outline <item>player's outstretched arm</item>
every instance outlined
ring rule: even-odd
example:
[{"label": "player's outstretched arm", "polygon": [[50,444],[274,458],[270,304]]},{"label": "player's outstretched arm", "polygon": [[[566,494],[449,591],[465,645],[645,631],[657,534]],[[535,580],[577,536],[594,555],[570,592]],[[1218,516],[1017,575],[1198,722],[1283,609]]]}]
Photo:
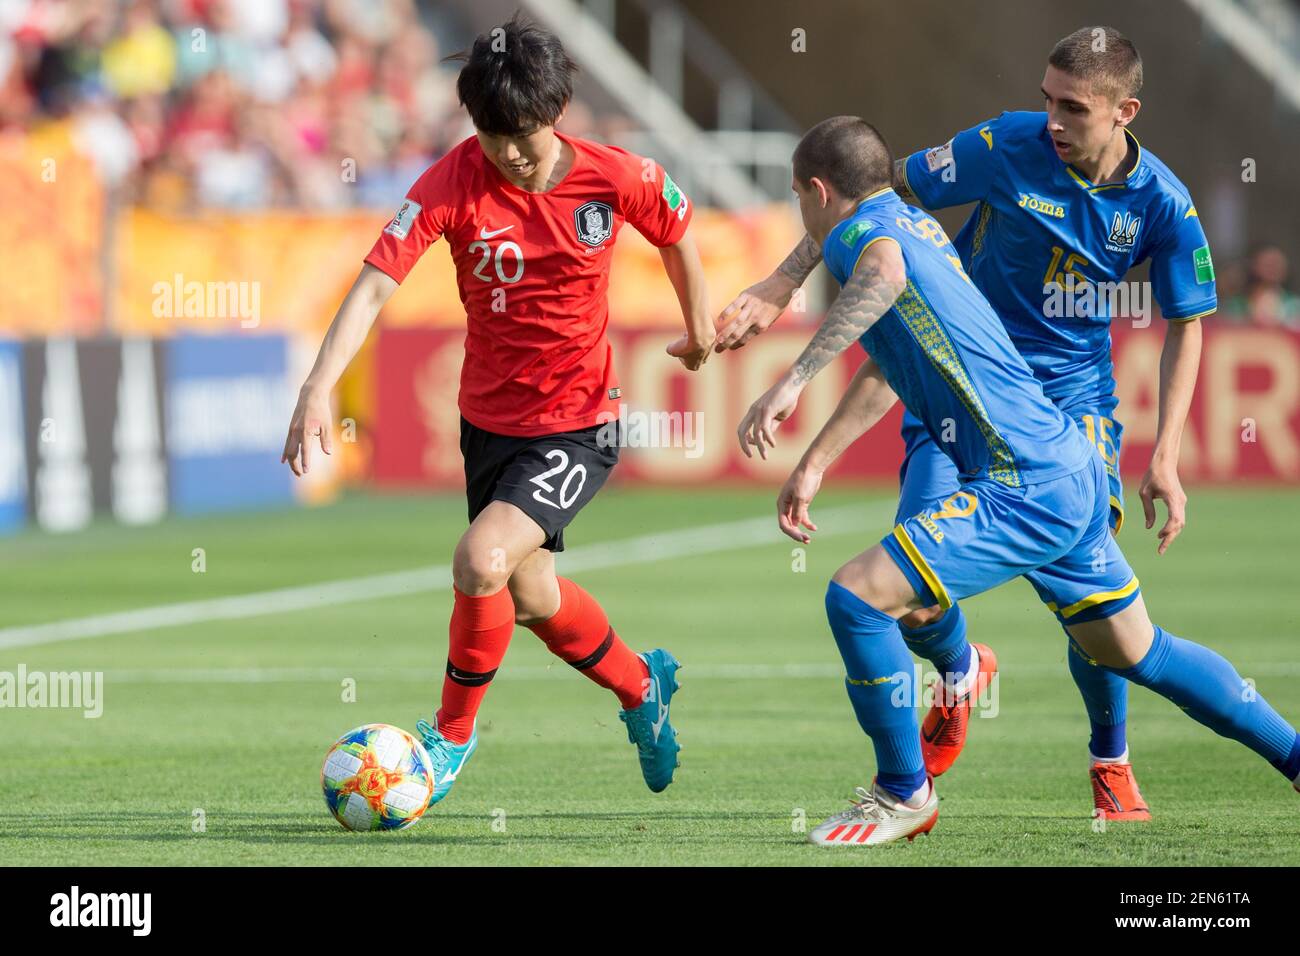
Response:
[{"label": "player's outstretched arm", "polygon": [[750,446],[756,447],[764,459],[767,446],[775,447],[773,436],[778,424],[794,412],[801,391],[816,375],[871,327],[892,305],[906,286],[906,270],[901,251],[896,241],[886,238],[868,245],[813,338],[790,370],[770,389],[752,405],[737,430],[742,452],[751,458]]},{"label": "player's outstretched arm", "polygon": [[380,310],[398,286],[397,282],[382,271],[366,263],[340,307],[326,334],[312,370],[301,389],[289,428],[282,459],[298,477],[309,471],[310,438],[318,438],[323,453],[332,453],[330,395],[339,377],[360,348]]},{"label": "player's outstretched arm", "polygon": [[1156,518],[1155,500],[1164,500],[1168,513],[1167,520],[1158,533],[1158,554],[1163,554],[1185,526],[1187,497],[1181,485],[1177,469],[1182,435],[1190,407],[1198,372],[1202,342],[1202,324],[1198,318],[1184,321],[1170,321],[1167,326],[1160,367],[1158,422],[1156,442],[1151,462],[1139,488],[1147,529],[1153,528]]},{"label": "player's outstretched arm", "polygon": [[800,527],[815,531],[817,527],[809,517],[808,508],[821,483],[823,474],[845,449],[876,424],[896,404],[897,396],[886,382],[883,373],[869,355],[858,369],[834,412],[809,446],[779,494],[777,502],[778,523],[782,531],[797,542],[808,543],[811,539]]},{"label": "player's outstretched arm", "polygon": [[820,245],[806,234],[801,241],[772,274],[741,292],[719,315],[716,321],[717,331],[713,349],[718,352],[739,348],[772,325],[788,306],[794,293],[805,281],[821,260]]},{"label": "player's outstretched arm", "polygon": [[667,347],[667,353],[678,358],[688,370],[698,370],[707,360],[711,352],[713,328],[710,320],[706,279],[697,247],[689,229],[676,244],[660,248],[660,254],[666,272],[674,288],[682,310],[686,333]]}]

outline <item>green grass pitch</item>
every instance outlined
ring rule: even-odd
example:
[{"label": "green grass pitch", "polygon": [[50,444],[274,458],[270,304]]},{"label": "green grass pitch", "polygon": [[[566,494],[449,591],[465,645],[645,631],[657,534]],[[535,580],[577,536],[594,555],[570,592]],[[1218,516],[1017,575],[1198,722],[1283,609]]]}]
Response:
[{"label": "green grass pitch", "polygon": [[[1300,864],[1300,798],[1262,759],[1208,731],[1147,690],[1132,689],[1129,742],[1155,821],[1093,830],[1086,770],[1087,718],[1066,669],[1064,635],[1021,580],[967,602],[972,637],[995,646],[1002,669],[998,717],[973,720],[967,751],[940,783],[941,817],[930,838],[864,851],[813,848],[796,831],[801,814],[814,825],[870,778],[873,761],[847,702],[821,604],[826,581],[840,563],[887,531],[893,500],[885,489],[827,488],[812,513],[826,516],[799,572],[791,543],[776,531],[753,543],[728,523],[772,516],[774,490],[636,491],[611,487],[585,510],[568,532],[571,555],[587,546],[586,566],[572,575],[601,600],[620,634],[635,648],[668,647],[685,665],[673,715],[686,747],[676,783],[658,797],[645,790],[612,697],[556,661],[521,627],[480,715],[481,747],[449,798],[407,832],[348,834],[327,814],[317,782],[328,743],[354,725],[382,721],[409,728],[433,709],[445,656],[449,590],[20,647],[0,647],[0,671],[103,671],[103,715],[95,720],[69,709],[0,709],[7,749],[0,777],[0,861],[10,864],[664,864],[899,865]],[[461,497],[357,497],[320,509],[167,522],[144,530],[101,524],[73,537],[26,533],[0,544],[5,628],[445,564],[465,521]],[[1137,571],[1154,618],[1171,631],[1220,649],[1292,721],[1300,717],[1300,610],[1292,559],[1295,491],[1192,489],[1188,531],[1162,559],[1132,497],[1122,543]],[[677,529],[712,545],[658,557],[617,542]],[[192,571],[195,548],[204,548],[206,572]],[[355,680],[356,702],[344,702],[344,679]]]}]

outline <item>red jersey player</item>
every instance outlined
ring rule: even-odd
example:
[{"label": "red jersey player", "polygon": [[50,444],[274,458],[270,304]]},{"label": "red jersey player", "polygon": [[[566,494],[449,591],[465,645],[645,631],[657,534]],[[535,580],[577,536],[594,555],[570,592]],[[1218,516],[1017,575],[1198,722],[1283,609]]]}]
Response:
[{"label": "red jersey player", "polygon": [[666,350],[693,371],[705,363],[714,338],[701,263],[688,229],[693,206],[659,165],[619,149],[561,135],[555,129],[571,97],[574,65],[555,36],[516,18],[476,40],[458,77],[458,94],[477,131],[422,174],[375,244],[329,330],[294,411],[282,460],[298,475],[308,471],[312,438],[331,453],[329,394],[383,305],[427,248],[443,236],[455,261],[460,295],[467,314],[466,352],[459,397],[470,526],[456,546],[453,561],[454,603],[441,705],[432,721],[417,724],[437,771],[431,804],[446,795],[477,745],[475,714],[502,659],[516,622],[533,630],[553,653],[617,696],[647,784],[656,793],[671,784],[679,747],[668,716],[678,662],[664,649],[636,655],[620,640],[593,596],[555,573],[553,553],[563,549],[563,529],[602,486],[618,458],[618,442],[609,440],[621,395],[606,334],[609,266],[613,243],[626,222],[657,246],[678,297],[688,331]]}]

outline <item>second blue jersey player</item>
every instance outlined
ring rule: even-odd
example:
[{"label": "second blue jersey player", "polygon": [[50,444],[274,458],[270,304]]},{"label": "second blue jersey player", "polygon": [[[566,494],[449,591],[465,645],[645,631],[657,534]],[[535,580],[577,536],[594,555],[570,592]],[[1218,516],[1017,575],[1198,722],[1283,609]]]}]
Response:
[{"label": "second blue jersey player", "polygon": [[953,608],[956,602],[1024,575],[1096,668],[1164,695],[1195,720],[1259,753],[1300,791],[1300,735],[1218,653],[1152,625],[1134,573],[1110,532],[1110,503],[1105,463],[1070,416],[1049,399],[987,299],[974,287],[940,225],[889,188],[892,158],[880,134],[858,117],[840,116],[820,123],[806,134],[795,151],[793,184],[808,233],[821,246],[828,269],[842,288],[818,330],[788,373],[752,405],[738,429],[742,450],[764,452],[810,380],[856,341],[869,353],[839,405],[811,445],[777,501],[783,531],[802,541],[813,524],[807,510],[829,462],[876,421],[895,393],[951,463],[953,478],[874,546],[848,561],[834,574],[825,596],[826,615],[846,668],[846,689],[860,725],[875,747],[877,778],[850,807],[810,831],[811,841],[827,846],[870,846],[930,831],[938,817],[938,797],[923,759],[915,709],[906,686],[912,675],[911,657],[897,622],[919,607]]},{"label": "second blue jersey player", "polygon": [[[892,180],[897,194],[930,209],[977,203],[951,249],[992,307],[1045,393],[1071,419],[1105,464],[1110,529],[1117,534],[1124,518],[1119,462],[1123,427],[1117,420],[1110,331],[1115,309],[1149,315],[1149,288],[1167,325],[1160,386],[1160,418],[1154,456],[1140,489],[1149,528],[1153,526],[1155,500],[1165,500],[1170,516],[1160,531],[1161,554],[1183,527],[1185,498],[1177,473],[1179,442],[1192,397],[1200,351],[1199,319],[1217,308],[1214,275],[1208,245],[1190,195],[1166,165],[1140,145],[1128,128],[1140,109],[1141,61],[1132,43],[1111,28],[1085,28],[1061,40],[1052,51],[1043,82],[1044,112],[1006,112],[895,163]],[[945,680],[921,728],[926,766],[936,776],[951,767],[964,744],[972,699],[997,666],[987,645],[969,643],[960,606],[924,608],[902,619],[903,635],[913,652],[933,663]],[[1146,820],[1151,816],[1134,777],[1126,740],[1127,685],[1070,642],[1069,666],[1091,718],[1090,777],[1096,813],[1118,820]],[[744,293],[725,311],[720,346],[736,346],[772,322],[820,257],[821,248],[808,237],[775,274]],[[959,479],[942,434],[932,436],[909,411],[902,428],[906,451],[900,474],[899,522],[905,522]],[[1150,284],[1122,285],[1130,268],[1149,260]],[[1067,624],[1075,613],[1068,604],[1058,615]]]}]

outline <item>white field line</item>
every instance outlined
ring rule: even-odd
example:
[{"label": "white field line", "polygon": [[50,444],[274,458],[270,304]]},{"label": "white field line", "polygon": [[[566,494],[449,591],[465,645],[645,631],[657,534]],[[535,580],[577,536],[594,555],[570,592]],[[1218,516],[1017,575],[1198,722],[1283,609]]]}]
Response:
[{"label": "white field line", "polygon": [[[429,683],[442,678],[444,669],[394,667],[386,669],[372,668],[349,670],[343,667],[323,668],[284,668],[181,669],[149,669],[106,671],[103,678],[107,684],[230,684],[259,683],[338,683],[345,679],[391,683]],[[691,679],[748,680],[842,677],[843,665],[812,663],[776,665],[705,665],[684,667],[683,674]],[[493,681],[536,681],[577,678],[576,672],[560,661],[553,665],[525,665],[504,667]]]},{"label": "white field line", "polygon": [[[385,669],[305,668],[274,668],[178,669],[141,669],[103,672],[105,682],[111,684],[243,684],[270,683],[338,683],[345,679],[391,683],[427,683],[441,679],[443,669],[394,667]],[[843,678],[843,665],[827,663],[784,664],[724,664],[683,667],[683,677],[688,680],[774,680]],[[537,681],[577,677],[570,667],[559,663],[548,666],[532,665],[512,666],[501,670],[493,681]],[[1058,665],[1035,664],[1014,667],[1002,675],[1002,679],[1068,677],[1067,664],[1063,661]],[[1253,677],[1300,677],[1300,662],[1272,662],[1240,666]],[[827,631],[823,621],[813,620],[810,625],[821,633]],[[933,669],[922,663],[925,673]]]},{"label": "white field line", "polygon": [[[451,565],[443,564],[409,570],[202,600],[167,604],[93,616],[0,629],[0,650],[204,623],[233,620],[444,590],[451,586]],[[710,554],[790,540],[781,536],[774,515],[667,531],[575,548],[557,555],[557,569],[565,574]],[[870,531],[885,533],[892,511],[878,504],[846,506],[821,512],[816,519],[823,529],[818,538]]]}]

